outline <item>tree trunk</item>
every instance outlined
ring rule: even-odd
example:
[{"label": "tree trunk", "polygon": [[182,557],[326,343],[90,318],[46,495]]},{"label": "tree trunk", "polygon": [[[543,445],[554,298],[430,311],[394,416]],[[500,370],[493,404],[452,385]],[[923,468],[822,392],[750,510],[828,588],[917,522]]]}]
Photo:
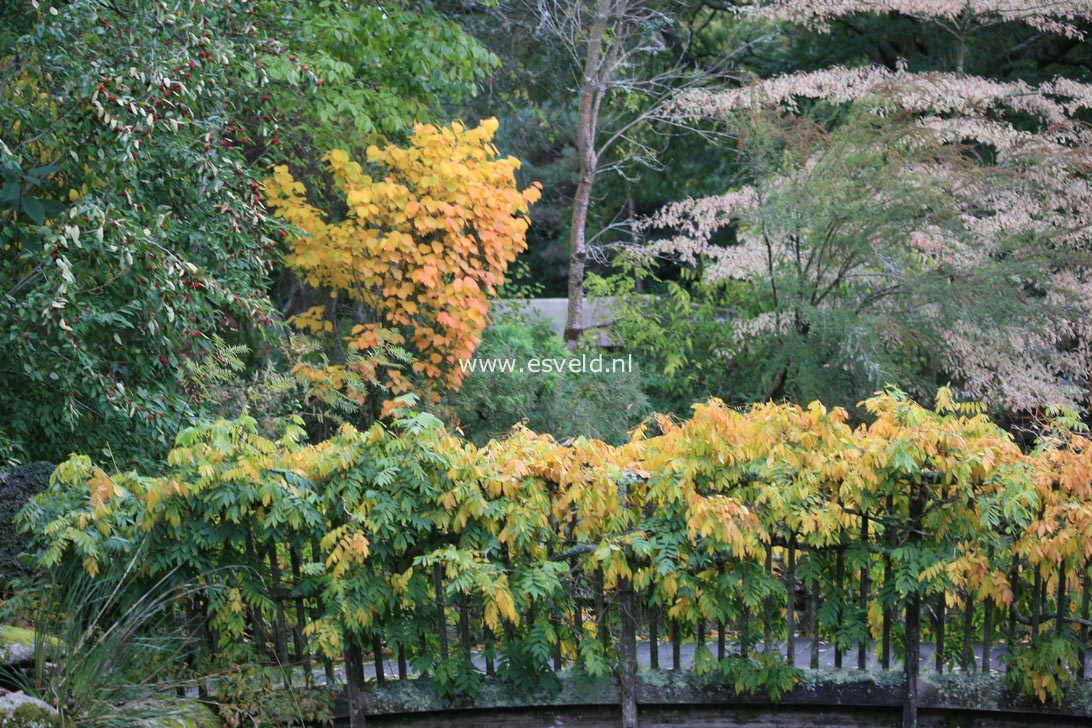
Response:
[{"label": "tree trunk", "polygon": [[596,146],[600,101],[608,79],[603,76],[602,61],[604,40],[606,35],[612,0],[597,0],[594,20],[589,32],[582,76],[576,134],[576,145],[580,168],[577,187],[574,195],[570,234],[568,285],[568,307],[564,338],[567,344],[574,346],[585,326],[583,305],[584,301],[583,288],[587,256],[586,239],[587,218],[598,169]]}]

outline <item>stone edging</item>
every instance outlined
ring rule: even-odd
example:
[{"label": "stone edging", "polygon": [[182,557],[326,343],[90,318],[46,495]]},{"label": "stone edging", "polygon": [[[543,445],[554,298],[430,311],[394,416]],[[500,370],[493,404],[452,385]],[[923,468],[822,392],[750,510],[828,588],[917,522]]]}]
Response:
[{"label": "stone edging", "polygon": [[[903,684],[901,672],[805,670],[802,680],[776,703],[763,694],[737,694],[732,686],[688,674],[660,670],[639,673],[638,704],[648,706],[711,705],[874,708],[901,709]],[[524,696],[493,680],[484,680],[480,691],[473,701],[437,699],[430,680],[389,681],[382,686],[369,684],[365,691],[366,715],[394,715],[470,709],[514,709],[544,707],[619,706],[619,690],[613,680],[594,682],[564,677],[559,693]],[[1001,675],[923,673],[919,679],[921,710],[1092,718],[1092,681],[1071,686],[1062,705],[1034,703],[1006,689]],[[343,694],[338,700],[334,715],[347,717],[347,703]]]}]

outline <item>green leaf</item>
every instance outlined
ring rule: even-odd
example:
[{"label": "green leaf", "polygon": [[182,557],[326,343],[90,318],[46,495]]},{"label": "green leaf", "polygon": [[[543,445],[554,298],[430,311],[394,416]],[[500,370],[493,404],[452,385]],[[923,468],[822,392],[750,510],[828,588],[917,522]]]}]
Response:
[{"label": "green leaf", "polygon": [[45,217],[45,210],[41,201],[34,197],[28,196],[22,197],[22,209],[36,224],[40,225],[44,223]]},{"label": "green leaf", "polygon": [[0,206],[7,208],[17,208],[20,198],[20,184],[16,181],[11,181],[4,184],[0,191]]}]

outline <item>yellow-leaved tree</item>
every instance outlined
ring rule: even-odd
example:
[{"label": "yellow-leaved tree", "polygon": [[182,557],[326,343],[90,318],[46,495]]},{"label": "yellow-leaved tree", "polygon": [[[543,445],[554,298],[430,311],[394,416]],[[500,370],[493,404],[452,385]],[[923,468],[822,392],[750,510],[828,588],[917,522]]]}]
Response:
[{"label": "yellow-leaved tree", "polygon": [[[406,148],[390,145],[367,148],[367,161],[377,174],[371,176],[343,150],[334,150],[323,156],[338,191],[343,194],[348,211],[338,220],[308,203],[305,188],[281,165],[265,183],[268,201],[278,215],[302,231],[292,239],[286,262],[310,285],[354,302],[355,322],[345,337],[350,351],[365,352],[383,344],[403,345],[415,357],[411,369],[422,376],[420,391],[428,397],[461,384],[462,371],[458,363],[473,354],[487,320],[488,299],[503,282],[508,267],[526,246],[527,208],[540,196],[537,183],[521,191],[516,183],[517,158],[500,156],[491,141],[499,123],[489,118],[476,127],[417,125]],[[409,390],[412,382],[395,367],[377,373],[373,359],[365,357],[349,365],[358,375],[384,383],[394,394]],[[335,329],[325,307],[316,306],[292,318],[292,324],[315,333]]]}]

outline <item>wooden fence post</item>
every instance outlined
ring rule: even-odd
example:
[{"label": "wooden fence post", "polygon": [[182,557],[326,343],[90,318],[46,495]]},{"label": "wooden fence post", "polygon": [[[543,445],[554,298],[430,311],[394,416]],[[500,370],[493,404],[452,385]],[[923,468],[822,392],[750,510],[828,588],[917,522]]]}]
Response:
[{"label": "wooden fence post", "polygon": [[859,670],[865,670],[867,666],[867,649],[869,629],[868,624],[868,605],[870,586],[870,572],[871,564],[868,550],[869,538],[869,517],[866,512],[862,515],[861,536],[861,543],[864,548],[864,562],[861,569],[859,603],[859,610],[864,620],[864,633],[858,643],[858,652],[857,661]]},{"label": "wooden fence post", "polygon": [[[890,669],[891,649],[891,634],[893,619],[893,609],[891,605],[884,605],[882,629],[881,664],[882,669],[886,670]],[[884,558],[883,584],[890,584],[893,579],[893,568],[890,553],[894,546],[894,532],[888,526],[885,540],[887,547]],[[889,495],[886,499],[886,513],[890,514],[893,509],[893,496]]]},{"label": "wooden fence post", "polygon": [[1056,602],[1056,620],[1055,631],[1056,635],[1061,635],[1065,624],[1067,594],[1066,590],[1067,574],[1067,570],[1064,561],[1059,564],[1059,571],[1057,583]]},{"label": "wooden fence post", "polygon": [[609,652],[610,642],[608,611],[607,604],[605,598],[604,576],[601,568],[597,568],[595,572],[594,582],[596,619],[599,638],[605,652]]},{"label": "wooden fence post", "polygon": [[619,582],[619,611],[620,633],[619,647],[620,675],[620,691],[622,728],[638,728],[637,695],[636,609],[635,598],[631,583],[627,578]]},{"label": "wooden fence post", "polygon": [[560,615],[555,610],[551,614],[550,621],[555,634],[556,639],[554,644],[553,659],[554,671],[560,671],[563,665],[562,642],[562,624]]},{"label": "wooden fence post", "polygon": [[470,610],[471,606],[470,600],[466,594],[460,594],[458,607],[459,611],[458,619],[458,623],[460,646],[461,650],[469,656],[472,647]]},{"label": "wooden fence post", "polygon": [[485,630],[484,644],[485,650],[485,660],[486,674],[491,677],[496,676],[494,658],[494,653],[496,641],[493,629],[487,626]]},{"label": "wooden fence post", "polygon": [[[844,584],[845,572],[845,565],[844,546],[840,543],[837,547],[836,556],[835,579],[835,592],[839,606],[839,621],[845,621],[845,606],[849,603],[845,596]],[[836,630],[833,640],[834,644],[834,654],[835,668],[840,670],[843,666],[843,647]],[[817,593],[816,598],[816,614],[813,619],[815,629],[814,634],[814,651],[818,653],[819,637],[819,623],[818,616],[819,598]],[[817,654],[812,661],[812,668],[819,668]],[[817,583],[816,588],[817,592],[819,588]]]},{"label": "wooden fence post", "polygon": [[973,598],[969,591],[966,591],[963,615],[963,639],[961,667],[964,672],[973,671],[975,666],[973,652],[972,648],[973,644],[973,617],[974,611]]},{"label": "wooden fence post", "polygon": [[[766,597],[763,604],[764,610],[763,630],[764,652],[768,655],[772,650],[772,634],[773,612],[772,597]],[[772,545],[766,542],[765,547],[766,554],[765,557],[765,573],[772,578],[773,573],[772,562]]]},{"label": "wooden fence post", "polygon": [[1037,563],[1033,572],[1033,590],[1031,610],[1031,638],[1033,642],[1038,639],[1040,620],[1040,609],[1042,602],[1042,592],[1045,587],[1040,567]]},{"label": "wooden fence post", "polygon": [[746,657],[750,651],[752,646],[751,639],[751,614],[750,609],[745,603],[741,603],[741,613],[739,631],[739,651],[741,656]]},{"label": "wooden fence post", "polygon": [[[994,603],[992,599],[986,598],[983,604],[983,637],[982,672],[989,673],[991,668],[991,649],[993,626]],[[987,562],[992,563],[994,556],[994,548],[992,545],[987,548]]]},{"label": "wooden fence post", "polygon": [[[1081,618],[1087,622],[1090,614],[1090,597],[1089,562],[1086,560],[1080,582],[1082,591],[1081,614]],[[1080,662],[1078,669],[1078,677],[1083,680],[1086,675],[1086,658],[1088,639],[1088,628],[1086,624],[1081,624],[1079,632],[1079,647],[1078,654]]]},{"label": "wooden fence post", "polygon": [[935,648],[934,665],[936,672],[943,673],[944,663],[946,616],[946,605],[945,601],[946,595],[942,593],[938,595],[935,605],[934,625],[935,633]]},{"label": "wooden fence post", "polygon": [[[905,612],[905,652],[904,661],[905,689],[903,705],[903,728],[918,728],[918,685],[920,654],[920,638],[921,594],[916,584],[914,590],[909,597]],[[919,546],[922,540],[921,531],[921,523],[925,508],[926,490],[921,482],[912,483],[909,506],[909,541],[912,547]]]},{"label": "wooden fence post", "polygon": [[[274,628],[274,641],[276,656],[279,663],[283,668],[288,662],[288,623],[285,605],[287,591],[284,587],[282,570],[280,566],[276,545],[270,544],[266,551],[266,556],[269,564],[276,615],[276,622]],[[291,672],[286,670],[285,675],[290,676]]]},{"label": "wooden fence post", "polygon": [[789,536],[786,574],[785,578],[786,600],[786,661],[791,666],[795,664],[795,616],[794,612],[795,590],[795,534],[790,532]]},{"label": "wooden fence post", "polygon": [[1018,603],[1020,586],[1018,582],[1020,574],[1019,556],[1013,552],[1009,573],[1009,583],[1013,594],[1013,598],[1008,610],[1008,621],[1006,637],[1006,653],[1012,656],[1018,635]]},{"label": "wooden fence post", "polygon": [[443,580],[442,565],[438,563],[434,565],[433,576],[433,583],[435,595],[437,628],[439,636],[440,654],[441,659],[445,661],[449,659],[449,650],[447,628],[447,621]]},{"label": "wooden fence post", "polygon": [[[820,589],[821,585],[818,572],[809,580],[808,591],[809,602],[808,609],[808,631],[811,636],[811,653],[809,657],[809,668],[814,669],[819,669],[819,618],[818,614],[820,606]],[[835,656],[835,668],[841,668],[841,653],[835,640],[836,649]],[[811,556],[813,560],[817,559],[818,553],[812,552]],[[839,589],[839,598],[841,598]]]},{"label": "wooden fence post", "polygon": [[364,710],[363,687],[364,682],[363,667],[363,656],[355,637],[350,635],[345,655],[346,680],[350,728],[365,728],[366,722]]},{"label": "wooden fence post", "polygon": [[648,611],[649,633],[650,661],[650,668],[656,670],[660,669],[659,658],[659,614],[660,610],[659,605],[653,604]]},{"label": "wooden fence post", "polygon": [[385,673],[383,645],[383,639],[381,633],[377,632],[372,635],[372,644],[373,658],[375,669],[375,675],[376,683],[381,685],[385,683]]},{"label": "wooden fence post", "polygon": [[[307,623],[304,596],[297,595],[295,599],[296,622],[293,632],[293,638],[295,649],[295,658],[303,663],[306,679],[306,684],[310,686],[313,682],[311,654],[310,650],[303,635],[303,630]],[[301,560],[298,548],[294,546],[289,548],[291,574],[296,589],[302,580],[301,571]]]},{"label": "wooden fence post", "polygon": [[993,628],[993,612],[994,604],[992,600],[988,598],[984,601],[983,608],[983,641],[982,664],[982,672],[989,673],[991,668],[991,648]]},{"label": "wooden fence post", "polygon": [[676,620],[671,620],[672,665],[672,670],[677,672],[681,670],[681,639],[679,622]]}]

